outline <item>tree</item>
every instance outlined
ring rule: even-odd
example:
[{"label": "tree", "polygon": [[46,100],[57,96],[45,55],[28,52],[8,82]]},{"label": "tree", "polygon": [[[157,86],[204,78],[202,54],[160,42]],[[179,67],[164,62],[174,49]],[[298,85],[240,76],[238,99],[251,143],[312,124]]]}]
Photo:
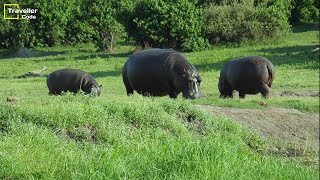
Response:
[{"label": "tree", "polygon": [[93,29],[93,40],[97,46],[99,51],[105,51],[109,50],[112,51],[113,49],[114,39],[116,34],[122,32],[122,27],[120,23],[116,20],[116,12],[114,7],[113,6],[113,2],[108,0],[109,1],[101,0],[92,1],[88,0],[90,1],[84,1],[84,4],[82,5],[85,18],[84,18],[88,25],[92,27]]},{"label": "tree", "polygon": [[125,26],[129,36],[134,38],[143,48],[153,47],[166,48],[175,48],[180,49],[183,51],[193,51],[205,48],[207,43],[203,38],[203,30],[202,11],[200,7],[196,6],[195,2],[191,2],[187,0],[141,0],[134,8],[129,16],[131,18]]}]

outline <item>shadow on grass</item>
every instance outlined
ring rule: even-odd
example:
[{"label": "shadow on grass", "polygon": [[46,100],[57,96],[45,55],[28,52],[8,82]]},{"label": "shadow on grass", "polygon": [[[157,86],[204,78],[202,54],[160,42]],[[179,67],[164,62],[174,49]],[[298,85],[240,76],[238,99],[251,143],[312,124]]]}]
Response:
[{"label": "shadow on grass", "polygon": [[104,59],[115,58],[125,58],[132,54],[133,53],[102,53],[104,54],[100,53],[92,53],[94,54],[86,55],[78,56],[73,59],[78,60],[86,60],[94,58],[100,58]]},{"label": "shadow on grass", "polygon": [[293,27],[292,28],[292,32],[295,33],[299,33],[311,31],[319,31],[319,23],[309,23],[307,24],[297,25]]},{"label": "shadow on grass", "polygon": [[[99,57],[100,58],[116,58],[121,57],[119,58],[127,57],[133,53],[128,52],[122,53],[109,53],[97,52],[90,50],[83,49],[71,50],[70,49],[64,50],[57,50],[59,51],[54,50],[50,51],[51,50],[36,50],[24,48],[21,48],[17,50],[1,50],[0,53],[0,59],[22,58],[42,57],[53,56],[67,55],[68,54],[73,55],[75,60],[85,60]],[[84,55],[76,56],[78,55],[76,54],[86,54]]]},{"label": "shadow on grass", "polygon": [[70,51],[51,51],[35,50],[22,48],[22,49],[16,51],[10,50],[3,50],[0,54],[0,59],[4,59],[19,58],[28,58],[39,57],[54,56],[63,55],[69,52]]},{"label": "shadow on grass", "polygon": [[105,77],[110,77],[110,76],[114,77],[121,76],[122,73],[121,70],[117,71],[114,70],[110,71],[98,71],[89,73],[94,77],[96,78]]},{"label": "shadow on grass", "polygon": [[319,67],[319,61],[318,63],[319,55],[319,50],[314,50],[319,46],[315,45],[308,45],[304,46],[291,46],[279,48],[267,49],[268,48],[265,49],[259,50],[265,53],[269,54],[264,56],[271,61],[276,66],[288,64],[286,65],[298,65],[303,64],[307,62],[316,62],[304,67],[304,68],[313,69],[318,69]]},{"label": "shadow on grass", "polygon": [[[276,48],[264,48],[256,51],[256,55],[263,56],[268,59],[276,66],[286,65],[295,66],[293,65],[301,66],[302,69],[319,69],[319,50],[314,50],[320,46],[316,45],[306,45],[304,46],[291,46]],[[225,63],[230,60],[240,58],[240,57],[234,57],[235,58],[226,59],[222,61],[217,62],[213,62],[195,63],[193,64],[199,72],[200,71],[205,72],[214,70],[215,71],[220,71]],[[253,55],[251,54],[241,56],[241,57],[248,56]]]}]

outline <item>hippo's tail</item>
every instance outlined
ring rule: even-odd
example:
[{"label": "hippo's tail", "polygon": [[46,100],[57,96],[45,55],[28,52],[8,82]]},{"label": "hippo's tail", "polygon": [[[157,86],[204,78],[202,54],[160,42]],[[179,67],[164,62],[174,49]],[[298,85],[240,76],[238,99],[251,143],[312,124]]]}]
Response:
[{"label": "hippo's tail", "polygon": [[267,83],[268,87],[271,87],[272,85],[272,83],[275,77],[275,70],[274,66],[270,63],[267,64],[268,76],[268,82]]}]

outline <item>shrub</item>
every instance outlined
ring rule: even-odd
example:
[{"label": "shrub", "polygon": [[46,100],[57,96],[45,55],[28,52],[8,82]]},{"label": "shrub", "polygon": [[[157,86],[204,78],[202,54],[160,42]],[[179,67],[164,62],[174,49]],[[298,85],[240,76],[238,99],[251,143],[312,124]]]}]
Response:
[{"label": "shrub", "polygon": [[31,27],[30,20],[5,20],[3,19],[3,15],[1,12],[0,19],[0,48],[10,48],[29,47],[33,47],[35,42],[34,34],[35,34],[33,29]]},{"label": "shrub", "polygon": [[50,2],[43,0],[39,0],[35,2],[31,1],[27,1],[19,2],[20,8],[34,8],[39,10],[36,15],[37,19],[4,20],[1,12],[0,19],[0,39],[1,43],[0,47],[5,48],[28,47],[40,46],[45,45],[52,46],[61,44],[64,40],[67,23],[72,17],[71,11],[73,7],[72,5],[75,0],[67,1],[55,0]]},{"label": "shrub", "polygon": [[264,0],[200,0],[200,4],[205,5],[207,5],[212,4],[221,6],[224,5],[240,4],[252,4],[254,2],[259,2]]},{"label": "shrub", "polygon": [[74,7],[72,10],[73,19],[71,19],[67,22],[66,37],[65,35],[66,40],[65,44],[71,44],[84,43],[88,43],[92,42],[92,38],[94,34],[94,27],[90,25],[88,21],[86,15],[87,17],[88,11],[84,8],[86,3],[82,0],[74,3]]},{"label": "shrub", "polygon": [[319,21],[319,10],[318,8],[320,4],[319,5],[319,0],[292,0],[293,9],[291,11],[290,23],[294,24],[301,23],[316,21]]},{"label": "shrub", "polygon": [[[33,28],[32,29],[32,24],[30,20],[29,19],[17,20],[8,19],[4,19],[4,14],[0,12],[0,48],[11,48],[28,47],[32,47],[37,44],[36,43],[35,32]],[[23,2],[19,3],[21,7],[28,6],[31,4],[27,1]],[[15,2],[9,1],[8,4],[10,3],[14,3]]]},{"label": "shrub", "polygon": [[[116,20],[116,10],[113,6],[113,2],[111,1],[98,0],[96,1],[85,1],[82,8],[83,8],[83,12],[85,12],[84,18],[85,22],[81,20],[78,24],[84,23],[83,28],[84,27],[91,26],[93,29],[93,38],[92,38],[94,42],[97,46],[100,51],[104,51],[111,50],[113,49],[114,39],[114,38],[117,33],[120,34],[122,31],[122,27],[120,23]],[[86,21],[88,24],[85,23]]]},{"label": "shrub", "polygon": [[121,25],[116,20],[116,11],[113,5],[116,1],[105,1],[101,0],[97,1],[77,0],[66,1],[58,0],[53,0],[49,2],[46,0],[39,0],[35,2],[28,0],[30,1],[19,2],[20,8],[35,8],[39,10],[36,15],[38,19],[26,20],[28,19],[14,20],[4,20],[2,12],[0,15],[0,47],[5,48],[25,47],[44,46],[49,46],[94,42],[100,50],[112,49],[112,45],[117,34],[122,33]]},{"label": "shrub", "polygon": [[263,35],[262,38],[274,37],[279,36],[283,34],[286,34],[290,29],[289,21],[288,20],[290,16],[290,11],[292,7],[290,1],[284,0],[265,0],[265,2],[258,5],[257,9],[258,11],[257,17],[258,21],[262,23],[262,31]]},{"label": "shrub", "polygon": [[39,9],[36,20],[31,20],[33,26],[36,33],[36,38],[42,43],[51,47],[51,46],[58,45],[62,44],[65,38],[65,31],[68,27],[67,26],[68,21],[73,18],[72,11],[74,7],[75,0],[67,1],[55,0],[50,2],[46,0],[39,0],[34,3],[29,4],[28,6],[33,7]]},{"label": "shrub", "polygon": [[143,48],[153,47],[168,48],[176,48],[185,51],[191,51],[205,48],[206,42],[203,38],[203,29],[202,12],[200,8],[196,6],[194,2],[190,2],[186,0],[176,0],[172,1],[166,0],[143,0],[137,4],[131,14],[129,23],[126,26],[129,36],[133,37]]},{"label": "shrub", "polygon": [[210,4],[204,7],[204,17],[206,26],[205,29],[205,33],[210,43],[229,42],[239,42],[247,40],[255,40],[278,36],[284,34],[289,30],[289,26],[288,21],[290,4],[283,0],[278,1],[266,1],[263,3],[257,4],[255,5],[253,1],[251,4],[245,3],[246,4],[234,3],[230,5],[223,5],[219,6],[214,4]]}]

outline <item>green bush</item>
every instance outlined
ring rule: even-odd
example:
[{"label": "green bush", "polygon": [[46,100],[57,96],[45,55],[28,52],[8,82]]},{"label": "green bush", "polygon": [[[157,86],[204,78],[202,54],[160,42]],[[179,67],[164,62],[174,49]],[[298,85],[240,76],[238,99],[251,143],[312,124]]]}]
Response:
[{"label": "green bush", "polygon": [[279,1],[266,1],[263,3],[255,4],[254,2],[241,4],[242,3],[234,3],[230,5],[223,5],[209,4],[204,7],[204,17],[206,26],[205,29],[205,33],[210,43],[229,42],[239,42],[249,40],[258,40],[281,35],[287,32],[289,29],[288,19],[290,10],[290,3],[286,3],[285,0]]},{"label": "green bush", "polygon": [[224,5],[241,4],[252,4],[253,2],[258,3],[261,1],[265,1],[263,0],[200,0],[200,4],[205,5],[207,5],[212,4],[221,6]]},{"label": "green bush", "polygon": [[84,27],[89,26],[93,28],[93,38],[92,36],[93,41],[96,45],[100,51],[104,51],[111,50],[113,49],[114,39],[117,34],[121,34],[122,30],[122,26],[121,25],[116,19],[116,10],[113,6],[113,2],[111,1],[98,0],[96,1],[84,1],[83,7],[83,11],[81,12],[85,12],[84,18],[85,20],[88,24],[86,24],[82,21],[78,22],[80,23],[84,23]]},{"label": "green bush", "polygon": [[0,48],[7,48],[12,47],[10,48],[23,47],[33,47],[35,42],[34,34],[35,34],[34,30],[31,27],[30,20],[5,20],[3,19],[3,15],[4,14],[0,13]]},{"label": "green bush", "polygon": [[[4,19],[4,14],[0,12],[0,48],[9,48],[9,47],[13,48],[20,47],[32,47],[38,44],[36,44],[35,31],[32,27],[32,23],[30,22],[34,20],[22,19],[17,20],[11,19]],[[31,4],[27,1],[23,1],[25,2],[20,2],[20,7],[28,6]],[[7,4],[11,3],[12,4],[17,2],[11,1],[5,3],[7,3]]]},{"label": "green bush", "polygon": [[73,19],[70,19],[67,24],[66,34],[65,38],[66,39],[65,44],[66,45],[71,44],[84,43],[88,43],[92,42],[92,38],[94,33],[94,27],[89,25],[86,15],[89,13],[83,8],[85,5],[84,1],[78,1],[74,3],[74,7],[72,10]]},{"label": "green bush", "polygon": [[62,44],[65,38],[65,29],[67,29],[67,23],[72,17],[72,12],[74,0],[68,1],[56,0],[49,2],[45,0],[39,0],[35,2],[28,0],[30,1],[17,2],[13,1],[9,3],[18,3],[21,8],[31,8],[38,9],[38,12],[36,14],[36,19],[28,20],[30,19],[8,20],[4,20],[1,12],[0,19],[0,39],[1,43],[0,47],[5,48],[27,47],[44,46],[42,45],[52,46]]},{"label": "green bush", "polygon": [[144,48],[152,47],[169,48],[176,48],[185,51],[191,51],[205,48],[206,42],[203,38],[203,29],[202,12],[200,8],[196,7],[195,3],[184,0],[177,0],[173,1],[163,0],[158,1],[156,0],[143,0],[136,5],[131,14],[129,23],[125,25],[129,35],[132,37]]},{"label": "green bush", "polygon": [[319,5],[319,0],[292,0],[293,9],[291,11],[290,23],[294,24],[301,23],[316,21],[319,21],[319,10],[318,8],[320,4]]},{"label": "green bush", "polygon": [[265,0],[265,2],[260,4],[257,8],[258,12],[257,17],[258,21],[262,23],[262,28],[263,38],[274,37],[276,37],[287,33],[290,29],[289,21],[288,20],[290,16],[290,11],[292,7],[290,1],[284,0]]},{"label": "green bush", "polygon": [[[28,47],[45,46],[66,45],[70,44],[94,42],[100,50],[112,49],[112,45],[114,42],[114,38],[119,34],[123,33],[121,25],[116,20],[115,8],[113,7],[114,1],[92,1],[82,0],[78,1],[74,0],[69,1],[55,0],[49,2],[45,0],[40,0],[35,2],[29,1],[19,2],[20,8],[33,8],[38,9],[37,15],[37,19],[27,20],[28,19],[12,20],[4,20],[2,12],[0,15],[0,47],[5,48]],[[17,3],[13,1],[9,3]]]},{"label": "green bush", "polygon": [[42,43],[50,47],[55,45],[59,45],[63,43],[65,38],[65,31],[68,27],[67,26],[68,21],[74,18],[73,17],[72,11],[74,7],[75,0],[68,1],[56,0],[50,2],[46,0],[39,0],[34,3],[28,5],[32,7],[39,9],[36,20],[30,20],[33,24],[34,29],[36,33],[36,38]]}]

